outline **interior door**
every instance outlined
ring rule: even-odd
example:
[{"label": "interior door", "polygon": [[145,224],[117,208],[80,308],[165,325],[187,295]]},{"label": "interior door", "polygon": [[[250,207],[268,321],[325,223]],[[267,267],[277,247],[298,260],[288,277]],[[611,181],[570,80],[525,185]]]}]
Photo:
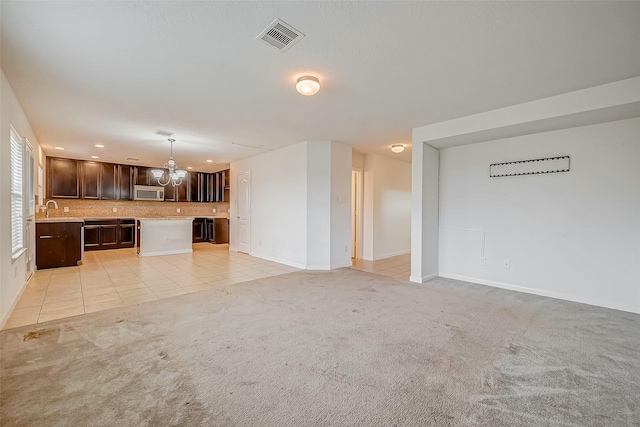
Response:
[{"label": "interior door", "polygon": [[237,247],[239,252],[250,253],[250,183],[251,179],[250,172],[244,172],[237,175],[238,188],[237,205],[238,237],[238,243]]}]

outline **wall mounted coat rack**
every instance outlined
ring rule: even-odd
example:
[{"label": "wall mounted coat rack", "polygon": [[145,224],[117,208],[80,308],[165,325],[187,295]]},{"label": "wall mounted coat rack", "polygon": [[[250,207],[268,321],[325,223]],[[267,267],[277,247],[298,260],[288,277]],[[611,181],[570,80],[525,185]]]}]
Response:
[{"label": "wall mounted coat rack", "polygon": [[500,177],[526,175],[543,174],[563,172],[569,172],[570,168],[570,156],[562,156],[558,157],[553,157],[518,161],[490,164],[490,177]]}]

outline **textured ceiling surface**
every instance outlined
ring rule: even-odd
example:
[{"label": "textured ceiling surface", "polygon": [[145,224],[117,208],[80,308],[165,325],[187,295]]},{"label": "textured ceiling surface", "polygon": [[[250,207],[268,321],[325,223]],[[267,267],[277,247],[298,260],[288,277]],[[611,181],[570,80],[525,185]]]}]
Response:
[{"label": "textured ceiling surface", "polygon": [[[160,165],[166,161],[170,144],[154,133],[158,128],[175,132],[174,154],[179,165],[204,170],[215,168],[203,160],[225,163],[305,140],[334,140],[351,145],[358,150],[392,156],[410,161],[410,150],[395,156],[388,150],[392,143],[410,144],[412,128],[640,75],[640,2],[126,2],[0,1],[2,66],[46,154],[56,154],[53,146],[65,146],[65,156],[84,158],[95,154],[106,160],[125,162],[126,157],[140,158],[140,163]],[[300,42],[284,53],[254,38],[277,17],[306,35]],[[303,97],[294,90],[296,78],[307,73],[319,76],[322,87],[317,96]],[[107,148],[95,149],[96,142]]]}]

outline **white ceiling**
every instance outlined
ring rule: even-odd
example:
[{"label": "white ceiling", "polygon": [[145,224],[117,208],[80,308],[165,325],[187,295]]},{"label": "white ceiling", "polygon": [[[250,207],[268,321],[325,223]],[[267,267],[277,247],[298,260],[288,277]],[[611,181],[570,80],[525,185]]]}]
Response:
[{"label": "white ceiling", "polygon": [[[104,160],[126,163],[125,157],[140,158],[140,164],[161,165],[168,158],[169,142],[153,133],[158,129],[175,131],[174,156],[179,165],[202,170],[216,169],[204,159],[225,163],[305,140],[336,140],[350,145],[360,151],[383,154],[410,161],[410,149],[397,156],[388,151],[392,143],[410,144],[412,128],[640,75],[640,2],[115,2],[1,1],[1,64],[46,154],[82,158],[97,154]],[[254,38],[277,17],[307,36],[284,54]],[[309,73],[320,78],[322,90],[312,98],[299,95],[294,87],[297,76]],[[65,152],[54,151],[53,146],[65,146]],[[105,144],[105,149],[94,148],[95,143]]]}]

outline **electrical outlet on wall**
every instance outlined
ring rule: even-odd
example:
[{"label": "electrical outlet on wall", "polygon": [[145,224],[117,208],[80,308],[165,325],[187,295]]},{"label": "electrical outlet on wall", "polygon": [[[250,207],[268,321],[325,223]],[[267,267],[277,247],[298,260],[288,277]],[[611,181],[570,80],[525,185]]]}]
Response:
[{"label": "electrical outlet on wall", "polygon": [[112,212],[116,213],[117,211],[117,207],[113,207],[112,210]]},{"label": "electrical outlet on wall", "polygon": [[214,213],[218,212],[217,211],[216,208],[213,208],[212,211]]},{"label": "electrical outlet on wall", "polygon": [[510,269],[510,260],[508,259],[504,259],[503,261],[503,265],[504,269]]},{"label": "electrical outlet on wall", "polygon": [[63,211],[66,213],[70,212],[69,211],[69,207],[63,207]]},{"label": "electrical outlet on wall", "polygon": [[179,209],[178,207],[176,210],[177,213],[180,213],[181,211],[180,207]]}]

